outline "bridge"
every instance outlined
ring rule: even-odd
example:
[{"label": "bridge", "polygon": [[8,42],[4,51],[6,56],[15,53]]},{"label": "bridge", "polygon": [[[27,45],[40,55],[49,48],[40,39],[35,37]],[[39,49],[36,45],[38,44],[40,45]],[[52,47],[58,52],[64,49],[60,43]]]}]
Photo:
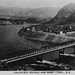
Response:
[{"label": "bridge", "polygon": [[[2,60],[0,60],[0,63],[6,63],[6,64],[16,61],[28,58],[40,55],[52,52],[57,51],[61,51],[61,49],[69,48],[70,47],[74,47],[75,48],[74,45],[75,47],[75,42],[73,42],[65,45],[61,45],[52,47],[48,47],[48,46],[45,48],[41,48],[37,50],[35,50],[32,52],[18,56],[15,57]],[[68,55],[69,56],[71,56],[75,57],[75,55]],[[65,55],[66,55],[67,57],[67,54],[62,54]],[[61,53],[60,55],[62,55]],[[75,50],[75,49],[74,49],[74,50]]]}]

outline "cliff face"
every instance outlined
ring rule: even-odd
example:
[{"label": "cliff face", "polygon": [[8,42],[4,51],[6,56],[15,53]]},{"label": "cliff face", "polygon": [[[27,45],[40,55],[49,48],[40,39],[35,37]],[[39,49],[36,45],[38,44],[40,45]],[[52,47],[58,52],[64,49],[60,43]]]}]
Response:
[{"label": "cliff face", "polygon": [[71,3],[65,6],[61,9],[59,11],[55,17],[51,20],[46,23],[53,24],[58,24],[56,25],[65,24],[70,24],[75,23],[75,4],[73,3]]}]

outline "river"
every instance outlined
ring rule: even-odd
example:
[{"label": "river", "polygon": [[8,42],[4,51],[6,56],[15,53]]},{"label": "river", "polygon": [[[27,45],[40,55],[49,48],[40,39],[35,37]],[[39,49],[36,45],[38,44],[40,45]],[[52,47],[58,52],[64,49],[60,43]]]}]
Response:
[{"label": "river", "polygon": [[0,29],[0,59],[6,58],[5,57],[10,55],[10,54],[14,52],[19,51],[25,50],[33,48],[38,48],[43,44],[40,43],[32,42],[24,38],[19,36],[18,33],[19,30],[24,26],[25,27],[30,25],[31,24],[27,24],[23,25],[6,25],[2,26],[1,24]]}]

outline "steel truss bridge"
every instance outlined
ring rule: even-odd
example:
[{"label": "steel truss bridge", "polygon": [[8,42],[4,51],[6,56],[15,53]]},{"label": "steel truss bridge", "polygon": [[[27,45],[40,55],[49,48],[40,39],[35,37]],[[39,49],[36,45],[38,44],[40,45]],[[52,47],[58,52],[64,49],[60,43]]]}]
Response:
[{"label": "steel truss bridge", "polygon": [[[6,64],[16,61],[28,58],[36,56],[41,55],[52,52],[57,51],[59,51],[60,53],[61,49],[69,48],[70,47],[74,47],[74,51],[75,49],[75,42],[71,43],[65,45],[61,45],[48,48],[50,47],[42,48],[41,47],[38,51],[36,50],[32,52],[22,55],[11,58],[6,59],[2,60],[0,60],[0,63],[5,64]],[[66,54],[61,54],[59,55],[63,55],[67,56],[68,55]],[[75,55],[70,55],[70,54],[68,56],[71,56],[75,57]]]}]

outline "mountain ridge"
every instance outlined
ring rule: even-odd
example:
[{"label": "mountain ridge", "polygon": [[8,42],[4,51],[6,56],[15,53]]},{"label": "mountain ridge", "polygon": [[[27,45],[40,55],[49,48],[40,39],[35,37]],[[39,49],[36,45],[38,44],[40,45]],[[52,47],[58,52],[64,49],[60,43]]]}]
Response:
[{"label": "mountain ridge", "polygon": [[[50,17],[54,17],[57,13],[59,9],[60,8],[56,8],[52,7],[54,8],[50,7],[38,8],[32,9],[34,8],[24,8],[10,7],[0,7],[0,15],[4,15],[7,16],[5,15],[14,16],[27,17],[43,17],[41,18],[46,17],[44,18]],[[49,16],[49,14],[50,14],[50,15]]]},{"label": "mountain ridge", "polygon": [[61,9],[59,10],[57,14],[54,18],[47,22],[49,24],[53,24],[57,25],[55,24],[59,25],[66,24],[70,24],[75,23],[75,3],[71,3],[67,5],[66,5]]}]

